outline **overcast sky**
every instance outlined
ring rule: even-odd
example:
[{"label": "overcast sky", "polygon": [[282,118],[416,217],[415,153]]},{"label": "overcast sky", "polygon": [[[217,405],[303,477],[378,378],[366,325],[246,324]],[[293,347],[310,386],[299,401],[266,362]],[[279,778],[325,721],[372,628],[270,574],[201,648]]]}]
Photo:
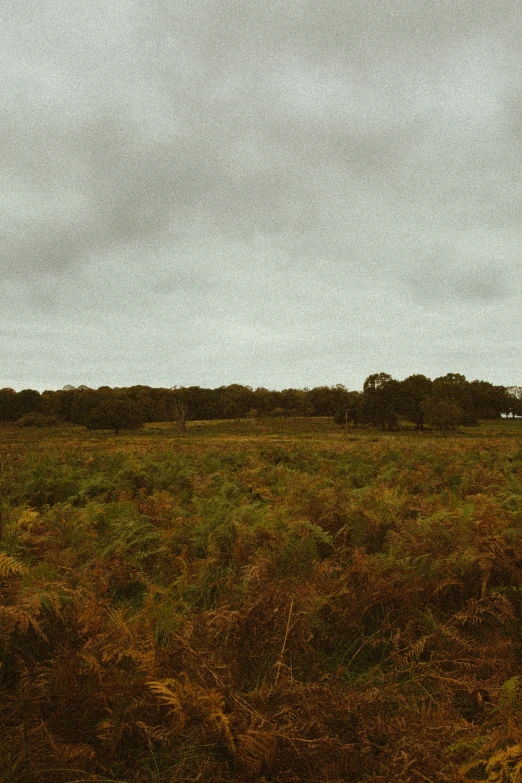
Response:
[{"label": "overcast sky", "polygon": [[522,4],[517,0],[82,0],[9,0],[0,6],[0,125],[2,197],[0,201],[1,351],[0,386],[43,389],[75,385],[217,386],[234,383],[277,388],[341,384],[358,390],[369,373],[385,371],[400,379],[418,371],[432,377],[450,372],[509,385],[522,383],[522,46]]}]

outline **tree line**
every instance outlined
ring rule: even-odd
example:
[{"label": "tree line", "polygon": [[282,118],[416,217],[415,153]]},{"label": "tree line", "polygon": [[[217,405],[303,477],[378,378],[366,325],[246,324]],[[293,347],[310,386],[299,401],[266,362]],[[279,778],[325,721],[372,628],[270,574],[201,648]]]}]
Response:
[{"label": "tree line", "polygon": [[386,373],[371,374],[365,381],[362,392],[348,392],[348,402],[336,411],[335,419],[339,424],[351,422],[355,427],[360,423],[374,424],[384,430],[396,430],[401,419],[410,422],[419,430],[423,430],[426,423],[445,431],[460,425],[473,426],[480,420],[498,419],[502,416],[513,416],[522,415],[522,389],[518,387],[507,387],[480,380],[468,381],[463,374],[450,373],[432,380],[421,374],[414,374],[401,381],[396,380]]},{"label": "tree line", "polygon": [[132,429],[145,423],[175,420],[182,428],[187,420],[242,419],[246,418],[288,416],[332,416],[346,402],[348,391],[342,385],[309,389],[288,389],[278,391],[233,384],[212,389],[196,386],[186,387],[156,388],[140,385],[123,388],[101,387],[97,389],[67,386],[60,390],[40,392],[30,389],[18,392],[5,388],[0,390],[0,421],[9,422],[22,420],[29,423],[55,420],[84,425],[92,429],[99,428],[105,423],[109,429]]},{"label": "tree line", "polygon": [[39,391],[28,389],[17,392],[9,388],[0,389],[0,421],[27,424],[51,424],[59,421],[83,425],[91,429],[134,429],[145,423],[174,420],[183,430],[187,420],[243,419],[247,418],[289,416],[331,416],[340,424],[355,426],[367,424],[390,430],[397,429],[400,420],[408,421],[421,430],[427,422],[443,429],[459,424],[473,425],[480,419],[496,419],[503,415],[522,415],[522,388],[497,386],[485,381],[467,381],[463,375],[451,373],[433,380],[418,374],[399,381],[382,372],[371,375],[365,380],[362,391],[350,391],[343,385],[277,391],[235,384],[209,389],[197,386],[185,387],[157,388],[141,385],[122,388],[101,387],[97,389],[67,386],[60,390]]}]

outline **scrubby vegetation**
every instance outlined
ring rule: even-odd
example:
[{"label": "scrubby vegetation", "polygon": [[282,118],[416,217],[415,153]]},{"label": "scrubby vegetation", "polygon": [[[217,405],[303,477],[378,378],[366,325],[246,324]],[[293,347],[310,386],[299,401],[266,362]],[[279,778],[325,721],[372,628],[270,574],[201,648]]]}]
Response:
[{"label": "scrubby vegetation", "polygon": [[102,434],[75,427],[40,430],[3,425],[0,434],[0,782],[61,783],[68,781],[240,782],[249,780],[300,783],[455,781],[470,779],[518,781],[522,768],[522,723],[520,687],[522,607],[522,430],[518,421],[501,421],[444,437],[432,432],[381,433],[377,430],[343,429],[326,419],[254,419],[242,422],[193,423],[182,435],[171,425],[153,425],[138,433]]}]

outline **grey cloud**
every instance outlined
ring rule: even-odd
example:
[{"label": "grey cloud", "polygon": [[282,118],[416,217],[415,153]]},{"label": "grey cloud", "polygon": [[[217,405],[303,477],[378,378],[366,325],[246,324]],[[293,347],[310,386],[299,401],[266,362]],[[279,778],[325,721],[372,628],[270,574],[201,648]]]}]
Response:
[{"label": "grey cloud", "polygon": [[441,260],[440,256],[433,255],[433,257],[422,262],[407,277],[408,286],[418,301],[426,302],[428,306],[435,302],[442,304],[446,302],[466,303],[480,305],[490,303],[497,303],[513,297],[515,291],[510,287],[508,276],[500,266],[475,264],[469,265],[452,264]]},{"label": "grey cloud", "polygon": [[[146,233],[160,235],[171,220],[186,220],[187,213],[197,207],[221,230],[250,231],[250,225],[277,232],[296,219],[296,205],[304,195],[308,205],[302,220],[318,219],[317,204],[323,194],[317,187],[330,160],[336,161],[348,181],[374,171],[394,171],[401,181],[408,167],[408,152],[426,130],[426,120],[404,115],[412,98],[406,85],[416,81],[399,47],[390,61],[382,60],[374,19],[357,7],[330,5],[319,14],[309,3],[292,10],[268,3],[262,10],[252,4],[199,4],[185,16],[172,6],[167,26],[161,29],[140,18],[133,3],[128,5],[129,17],[146,36],[133,51],[135,28],[112,22],[109,52],[122,54],[111,69],[98,41],[94,51],[101,62],[80,55],[80,67],[91,68],[81,77],[64,30],[54,37],[70,59],[67,65],[81,84],[79,96],[69,95],[74,110],[66,127],[61,120],[54,128],[45,103],[39,107],[49,127],[36,126],[26,141],[33,147],[33,161],[26,174],[42,184],[39,203],[27,212],[33,226],[8,242],[8,266],[17,269],[31,268],[35,258],[55,269],[117,243],[130,242]],[[421,15],[403,4],[392,5],[384,17],[385,31],[398,33],[406,17],[437,19],[427,4]],[[81,39],[89,20],[78,11],[74,30]],[[172,56],[178,47],[192,44],[191,54]],[[321,65],[320,40],[329,54],[326,67]],[[125,83],[122,69],[127,65],[135,82]],[[370,56],[373,70],[365,74],[363,58]],[[163,54],[162,67],[153,62],[158,48]],[[422,27],[412,34],[412,43],[422,36]],[[103,25],[96,19],[95,32],[99,35]],[[349,45],[352,36],[357,42],[355,49]],[[61,79],[68,85],[66,69]]]},{"label": "grey cloud", "polygon": [[[337,367],[350,362],[350,351],[362,373],[377,359],[383,345],[390,354],[401,349],[395,366],[405,369],[415,352],[404,333],[406,323],[432,345],[437,328],[449,347],[452,319],[473,321],[479,307],[502,307],[514,317],[521,290],[516,280],[522,236],[520,174],[522,60],[518,40],[522,11],[516,0],[436,0],[391,0],[385,3],[298,0],[291,3],[245,0],[164,0],[86,3],[14,0],[2,8],[0,102],[0,172],[5,191],[0,208],[0,276],[9,289],[8,312],[14,323],[34,316],[45,343],[56,339],[68,358],[76,349],[92,374],[98,359],[110,376],[110,358],[118,344],[150,372],[147,356],[163,357],[172,345],[172,366],[203,379],[219,374],[219,362],[207,370],[208,358],[226,341],[228,376],[233,381],[233,356],[244,373],[270,371],[270,344],[282,378],[286,346],[308,382],[314,361],[324,374],[324,355]],[[97,328],[112,347],[103,360],[95,351]],[[61,336],[51,338],[43,327],[52,317],[65,326]],[[180,322],[191,337],[180,338]],[[428,309],[432,322],[422,327]]]}]

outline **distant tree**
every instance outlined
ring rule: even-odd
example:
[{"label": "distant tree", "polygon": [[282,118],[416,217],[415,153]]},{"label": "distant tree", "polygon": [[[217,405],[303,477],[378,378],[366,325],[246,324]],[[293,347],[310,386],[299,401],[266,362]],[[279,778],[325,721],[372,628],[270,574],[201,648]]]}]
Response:
[{"label": "distant tree", "polygon": [[180,432],[184,433],[186,430],[186,426],[189,415],[189,407],[187,403],[180,399],[173,402],[172,413],[173,418],[177,425]]},{"label": "distant tree", "polygon": [[254,406],[258,411],[260,416],[268,415],[269,411],[273,410],[277,405],[277,401],[279,393],[274,391],[269,390],[263,387],[257,387],[253,393],[255,402]]},{"label": "distant tree", "polygon": [[186,401],[190,409],[192,419],[206,419],[210,420],[218,418],[223,418],[222,411],[221,389],[210,389],[198,387],[188,387],[185,391],[186,397]]},{"label": "distant tree", "polygon": [[363,415],[365,420],[384,429],[393,430],[397,428],[397,416],[400,400],[400,384],[387,373],[379,373],[368,376],[363,385],[364,405]]},{"label": "distant tree", "polygon": [[364,412],[364,395],[360,392],[352,391],[347,393],[346,403],[338,408],[334,415],[334,422],[345,427],[350,421],[355,428],[362,421]]},{"label": "distant tree", "polygon": [[41,412],[43,405],[43,399],[38,391],[31,389],[25,389],[16,394],[16,401],[17,419],[27,413]]},{"label": "distant tree", "polygon": [[407,420],[414,423],[418,430],[422,430],[424,426],[424,413],[422,407],[422,401],[431,394],[432,386],[432,380],[421,374],[416,374],[408,377],[400,383],[400,393],[399,412]]},{"label": "distant tree", "polygon": [[522,415],[522,387],[518,386],[510,386],[505,389],[505,398],[502,412],[509,416],[513,417]]},{"label": "distant tree", "polygon": [[219,391],[220,417],[232,419],[240,419],[245,417],[248,410],[255,406],[255,396],[252,387],[238,384],[230,384],[232,385],[220,387]]},{"label": "distant tree", "polygon": [[455,429],[462,421],[464,417],[464,413],[460,407],[450,400],[434,397],[428,397],[423,401],[421,405],[426,422],[442,432],[444,436],[451,430]]},{"label": "distant tree", "polygon": [[124,397],[133,400],[138,406],[143,413],[146,421],[152,421],[155,419],[154,412],[154,408],[153,391],[150,387],[142,385],[136,385],[122,390]]},{"label": "distant tree", "polygon": [[56,409],[58,408],[59,392],[46,390],[47,391],[42,392],[42,412],[47,415],[56,415]]},{"label": "distant tree", "polygon": [[42,396],[44,404],[44,410],[47,414],[56,416],[63,421],[71,422],[71,408],[74,400],[75,390],[65,390],[50,391],[48,390],[43,392]]},{"label": "distant tree", "polygon": [[171,390],[164,388],[151,388],[149,392],[151,400],[150,417],[148,420],[158,422],[166,422],[171,420],[172,416],[172,411]]},{"label": "distant tree", "polygon": [[479,419],[498,419],[505,410],[507,396],[505,387],[501,386],[497,386],[485,381],[474,380],[468,387],[471,395],[475,416]]},{"label": "distant tree", "polygon": [[[299,416],[306,415],[309,410],[314,410],[314,404],[311,395],[313,395],[314,390],[311,391],[292,388],[288,388],[276,393],[276,399],[275,408],[282,408],[285,412],[285,416]],[[318,412],[317,411],[315,415],[326,415]]]},{"label": "distant tree", "polygon": [[17,414],[16,399],[17,396],[15,390],[8,388],[4,388],[0,390],[0,421],[12,422],[18,418]]},{"label": "distant tree", "polygon": [[334,416],[338,409],[348,404],[348,390],[343,385],[339,384],[334,387],[323,386],[313,388],[306,393],[306,401],[314,416]]},{"label": "distant tree", "polygon": [[114,394],[111,390],[104,392],[96,391],[91,389],[84,391],[76,389],[72,391],[65,391],[61,392],[62,398],[61,402],[64,412],[66,412],[65,419],[73,423],[87,425],[87,421],[91,418],[91,415],[101,402],[107,399],[112,399]]},{"label": "distant tree", "polygon": [[186,430],[187,422],[190,417],[191,411],[190,398],[191,400],[191,390],[186,388],[178,387],[173,387],[171,391],[171,418],[175,421],[180,432],[185,432]]},{"label": "distant tree", "polygon": [[450,401],[462,409],[462,419],[460,423],[466,426],[471,426],[477,424],[478,418],[474,405],[470,384],[463,375],[456,373],[448,373],[447,375],[436,378],[433,382],[432,393],[434,397]]},{"label": "distant tree", "polygon": [[436,383],[438,381],[446,382],[452,384],[468,384],[466,377],[462,374],[456,373],[448,373],[444,376],[442,376],[435,379]]},{"label": "distant tree", "polygon": [[143,413],[135,402],[130,399],[109,397],[100,401],[89,413],[85,422],[86,427],[91,430],[100,429],[108,429],[113,430],[117,436],[122,429],[131,430],[140,428],[143,424],[145,420]]},{"label": "distant tree", "polygon": [[365,379],[363,386],[363,392],[368,392],[373,393],[381,391],[385,388],[388,383],[392,380],[392,376],[387,373],[382,372],[372,374]]}]

